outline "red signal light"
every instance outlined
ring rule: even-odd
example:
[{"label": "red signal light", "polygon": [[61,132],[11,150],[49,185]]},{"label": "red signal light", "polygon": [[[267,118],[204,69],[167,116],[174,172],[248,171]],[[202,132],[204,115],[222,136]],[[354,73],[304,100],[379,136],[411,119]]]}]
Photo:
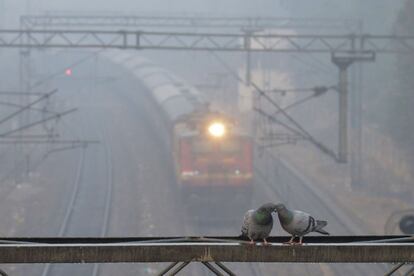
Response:
[{"label": "red signal light", "polygon": [[69,68],[65,70],[65,75],[67,76],[71,76],[72,74],[72,69]]}]

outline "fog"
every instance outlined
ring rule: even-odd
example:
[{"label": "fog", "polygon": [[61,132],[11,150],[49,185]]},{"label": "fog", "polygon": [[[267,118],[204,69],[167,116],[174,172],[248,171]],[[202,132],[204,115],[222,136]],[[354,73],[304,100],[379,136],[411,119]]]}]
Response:
[{"label": "fog", "polygon": [[75,0],[71,1],[55,0],[32,0],[20,1],[0,0],[1,12],[6,19],[8,26],[13,26],[18,23],[18,15],[23,14],[37,14],[51,11],[109,13],[117,12],[126,13],[194,13],[229,15],[243,15],[251,17],[262,16],[287,17],[330,18],[345,18],[357,20],[363,19],[366,31],[388,31],[392,25],[396,16],[401,8],[403,0],[389,1],[385,0],[349,1],[328,1],[317,0],[313,1],[299,0],[285,1],[281,0],[277,1],[269,0],[247,1],[227,0],[221,1],[217,0],[207,1],[185,0],[165,1],[161,0],[145,1],[129,1],[125,0],[115,1],[100,1],[96,0],[86,1]]},{"label": "fog", "polygon": [[[178,41],[176,49],[127,49],[111,47],[62,47],[0,47],[0,219],[0,235],[7,237],[132,237],[239,236],[245,212],[268,202],[283,203],[289,208],[308,212],[317,219],[329,221],[325,229],[333,236],[414,234],[414,150],[413,146],[414,62],[413,39],[398,44],[395,37],[390,38],[391,51],[376,47],[373,60],[352,60],[346,68],[347,78],[340,79],[340,66],[334,63],[333,55],[349,52],[333,50],[312,51],[312,47],[324,48],[335,35],[347,39],[352,35],[414,36],[414,7],[411,0],[249,0],[82,0],[0,0],[0,29],[117,31],[150,31],[162,33],[161,42]],[[384,275],[392,264],[273,264],[228,263],[237,275]],[[165,264],[45,265],[0,265],[12,275],[156,275]],[[268,44],[252,39],[251,47],[290,48],[285,51],[244,51],[245,37],[241,36],[224,46],[240,45],[238,51],[194,50],[197,44],[221,48],[204,37],[193,41],[191,47],[180,49],[190,38],[176,38],[170,33],[185,33],[195,35],[202,33],[309,36],[316,38],[307,45],[295,40],[272,40]],[[28,15],[47,18],[84,17],[118,18],[117,25],[82,25],[54,24],[22,26],[21,18]],[[123,25],[119,18],[153,19],[181,18],[187,27],[158,21],[159,25]],[[209,122],[225,123],[223,138],[209,137]],[[193,263],[183,271],[183,275],[210,275],[208,269]],[[274,27],[241,26],[225,26],[224,18],[238,22],[266,22]],[[273,215],[274,222],[271,236],[280,236],[287,241],[290,235],[282,228],[277,215]],[[345,110],[345,125],[340,126],[340,110]],[[220,22],[221,27],[203,26],[203,23]],[[4,46],[6,34],[0,31],[0,44]],[[405,265],[402,274],[412,270],[411,265]],[[348,95],[340,101],[340,94],[346,90]],[[46,35],[37,39],[49,43]],[[76,42],[91,39],[79,36]]]}]

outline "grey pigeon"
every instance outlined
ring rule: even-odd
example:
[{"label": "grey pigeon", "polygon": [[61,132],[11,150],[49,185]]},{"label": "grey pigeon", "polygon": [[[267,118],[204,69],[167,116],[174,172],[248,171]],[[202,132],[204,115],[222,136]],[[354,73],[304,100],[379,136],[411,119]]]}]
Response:
[{"label": "grey pigeon", "polygon": [[252,209],[247,211],[244,216],[243,224],[241,229],[242,235],[240,236],[249,238],[251,242],[249,243],[254,244],[255,240],[263,239],[265,245],[269,244],[266,239],[269,236],[273,226],[273,221],[272,212],[276,212],[276,205],[271,203],[267,203],[255,210]]},{"label": "grey pigeon", "polygon": [[309,214],[302,211],[294,210],[290,210],[283,204],[277,204],[276,209],[281,225],[284,230],[292,235],[291,239],[286,243],[293,244],[295,237],[299,237],[299,244],[302,244],[303,236],[311,232],[317,232],[325,235],[329,235],[329,233],[322,229],[327,225],[327,221],[317,220]]}]

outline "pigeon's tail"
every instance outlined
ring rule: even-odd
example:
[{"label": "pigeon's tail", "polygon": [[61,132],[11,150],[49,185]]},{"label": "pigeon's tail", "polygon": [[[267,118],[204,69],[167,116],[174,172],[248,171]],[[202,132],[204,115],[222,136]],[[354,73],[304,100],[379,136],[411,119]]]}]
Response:
[{"label": "pigeon's tail", "polygon": [[247,233],[242,232],[237,238],[241,240],[248,240],[249,238],[248,239]]},{"label": "pigeon's tail", "polygon": [[316,221],[316,225],[314,231],[315,232],[317,232],[325,235],[329,235],[330,234],[326,231],[322,229],[326,226],[327,226],[327,221],[316,220],[318,221]]},{"label": "pigeon's tail", "polygon": [[325,235],[330,235],[329,232],[326,231],[322,229],[318,229],[320,230],[316,230],[314,231]]},{"label": "pigeon's tail", "polygon": [[247,237],[248,235],[248,226],[246,222],[245,221],[241,228],[241,233],[240,237]]}]

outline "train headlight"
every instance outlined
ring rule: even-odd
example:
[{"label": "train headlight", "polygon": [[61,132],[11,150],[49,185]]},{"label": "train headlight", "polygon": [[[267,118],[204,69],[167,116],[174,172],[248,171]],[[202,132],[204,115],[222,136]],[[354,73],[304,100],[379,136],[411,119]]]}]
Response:
[{"label": "train headlight", "polygon": [[226,134],[226,127],[223,123],[219,122],[212,122],[208,127],[208,131],[209,135],[210,135],[214,137],[220,138],[225,136]]}]

